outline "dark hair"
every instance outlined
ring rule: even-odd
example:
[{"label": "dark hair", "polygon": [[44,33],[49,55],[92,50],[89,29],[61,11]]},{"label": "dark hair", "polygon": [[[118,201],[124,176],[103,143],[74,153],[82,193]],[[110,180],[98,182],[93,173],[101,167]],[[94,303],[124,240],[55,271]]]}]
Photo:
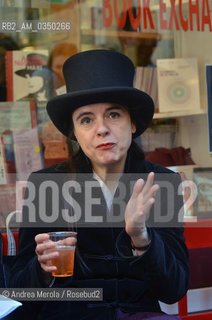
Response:
[{"label": "dark hair", "polygon": [[69,153],[70,160],[69,167],[69,172],[72,173],[88,173],[92,172],[92,167],[91,163],[89,159],[85,154],[78,143],[75,137],[74,133],[74,129],[72,129],[68,137],[67,142]]}]

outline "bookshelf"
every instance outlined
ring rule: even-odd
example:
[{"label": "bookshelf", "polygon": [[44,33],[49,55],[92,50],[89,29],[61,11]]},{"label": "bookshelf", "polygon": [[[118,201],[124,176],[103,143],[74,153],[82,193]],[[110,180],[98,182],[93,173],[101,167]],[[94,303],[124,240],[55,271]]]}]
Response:
[{"label": "bookshelf", "polygon": [[192,110],[194,111],[186,110],[181,111],[167,112],[155,112],[153,120],[154,119],[173,118],[183,117],[187,116],[200,115],[205,115],[207,114],[206,110],[202,110],[204,109],[200,110]]}]

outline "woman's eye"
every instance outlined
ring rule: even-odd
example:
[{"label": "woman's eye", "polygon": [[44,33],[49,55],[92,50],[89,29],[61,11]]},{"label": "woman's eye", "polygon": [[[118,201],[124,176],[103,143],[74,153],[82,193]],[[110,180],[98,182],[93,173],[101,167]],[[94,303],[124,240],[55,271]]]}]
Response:
[{"label": "woman's eye", "polygon": [[91,121],[91,119],[87,117],[81,119],[81,124],[85,124],[85,125],[90,123]]},{"label": "woman's eye", "polygon": [[109,116],[111,119],[116,119],[120,116],[118,112],[111,112]]}]

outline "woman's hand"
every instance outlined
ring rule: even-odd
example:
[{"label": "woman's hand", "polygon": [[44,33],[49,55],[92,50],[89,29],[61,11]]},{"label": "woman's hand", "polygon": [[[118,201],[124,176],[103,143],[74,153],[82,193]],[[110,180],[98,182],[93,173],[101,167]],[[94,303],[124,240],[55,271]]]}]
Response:
[{"label": "woman's hand", "polygon": [[39,262],[41,267],[45,272],[49,272],[50,273],[57,269],[56,268],[55,266],[51,266],[51,260],[59,255],[59,252],[57,251],[50,252],[50,250],[55,248],[55,243],[52,241],[48,241],[49,239],[49,235],[46,233],[42,233],[44,234],[40,234],[36,235],[35,240],[37,244],[35,251],[37,255],[38,261]]},{"label": "woman's hand", "polygon": [[51,260],[59,256],[59,251],[55,250],[56,245],[60,245],[61,246],[65,245],[69,246],[76,245],[77,239],[73,237],[69,237],[63,240],[62,240],[55,242],[49,240],[49,235],[46,233],[42,233],[44,234],[40,234],[36,235],[35,240],[37,245],[36,246],[35,252],[37,256],[38,260],[43,271],[43,279],[47,286],[48,285],[49,285],[52,279],[52,277],[51,273],[57,269],[57,267],[52,265],[51,264]]},{"label": "woman's hand", "polygon": [[143,179],[138,179],[134,185],[133,192],[128,202],[125,212],[125,229],[127,233],[131,238],[133,244],[137,247],[141,247],[146,245],[148,241],[148,237],[145,223],[148,217],[149,211],[155,201],[155,194],[159,187],[157,184],[153,184],[154,178],[154,174],[152,171],[148,176],[146,183],[145,184]]},{"label": "woman's hand", "polygon": [[56,266],[52,266],[51,264],[51,260],[59,256],[59,251],[55,250],[54,249],[56,245],[61,245],[59,246],[66,245],[76,245],[77,239],[73,237],[69,237],[63,240],[62,240],[55,242],[49,240],[49,235],[46,233],[42,233],[44,234],[40,234],[36,235],[35,240],[37,244],[35,251],[37,255],[37,257],[42,269],[46,272],[50,273],[56,270]]},{"label": "woman's hand", "polygon": [[37,245],[35,249],[35,253],[37,254],[38,260],[40,264],[42,269],[47,272],[51,272],[57,269],[55,266],[51,266],[51,260],[59,256],[59,251],[55,250],[54,249],[56,245],[64,246],[63,245],[69,246],[76,245],[77,239],[73,237],[66,238],[66,239],[55,242],[49,240],[49,236],[48,233],[39,233],[35,238]]}]

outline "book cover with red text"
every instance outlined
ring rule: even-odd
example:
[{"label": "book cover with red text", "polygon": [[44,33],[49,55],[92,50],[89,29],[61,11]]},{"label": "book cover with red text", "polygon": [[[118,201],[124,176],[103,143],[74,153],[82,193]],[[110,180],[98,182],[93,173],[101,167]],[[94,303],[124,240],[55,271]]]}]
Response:
[{"label": "book cover with red text", "polygon": [[14,50],[12,51],[6,51],[6,68],[7,90],[7,101],[30,100],[37,100],[37,97],[42,94],[44,90],[46,85],[45,76],[42,71],[47,68],[48,58],[48,50],[24,51]]}]

